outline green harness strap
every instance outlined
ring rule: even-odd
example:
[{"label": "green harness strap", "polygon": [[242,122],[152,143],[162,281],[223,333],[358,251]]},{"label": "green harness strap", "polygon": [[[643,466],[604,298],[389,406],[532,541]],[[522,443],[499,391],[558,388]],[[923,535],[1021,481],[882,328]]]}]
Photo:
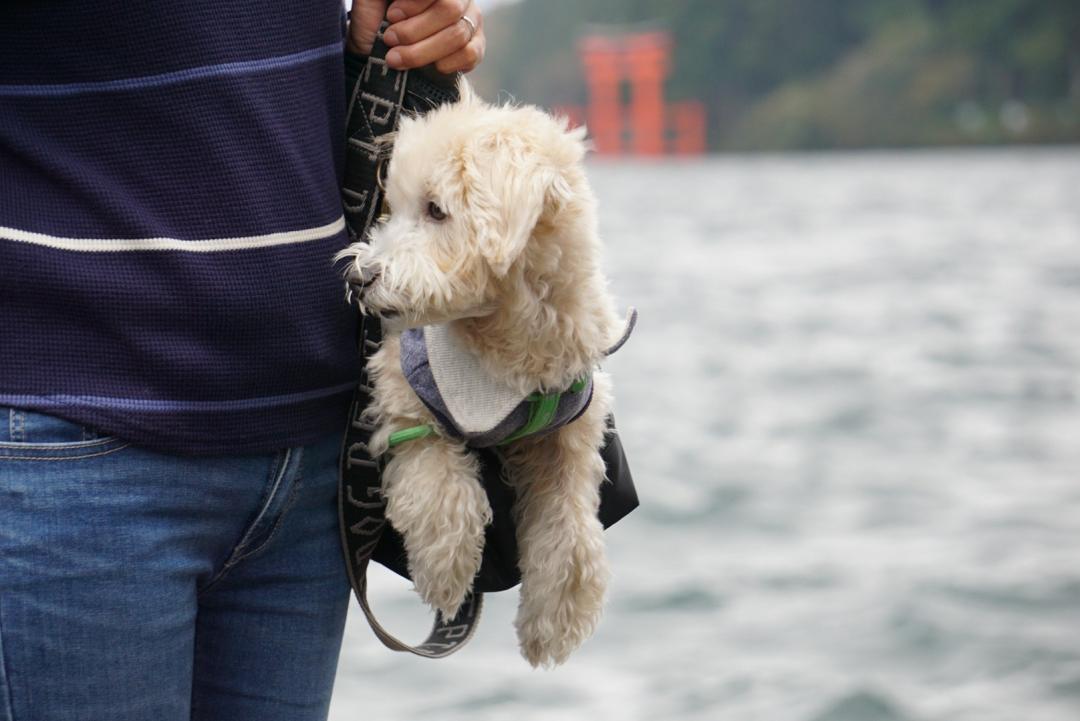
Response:
[{"label": "green harness strap", "polygon": [[389,447],[393,447],[401,443],[426,437],[434,432],[434,428],[430,425],[421,425],[404,429],[391,434],[388,441]]},{"label": "green harness strap", "polygon": [[[502,446],[545,429],[551,424],[559,405],[563,392],[555,392],[546,394],[534,393],[527,397],[529,404],[529,417],[524,425],[498,444]],[[387,443],[391,448],[402,443],[426,437],[436,431],[431,425],[421,425],[404,429],[391,434]],[[569,392],[576,393],[584,389],[587,383],[587,378],[583,377],[575,381],[570,387]]]}]

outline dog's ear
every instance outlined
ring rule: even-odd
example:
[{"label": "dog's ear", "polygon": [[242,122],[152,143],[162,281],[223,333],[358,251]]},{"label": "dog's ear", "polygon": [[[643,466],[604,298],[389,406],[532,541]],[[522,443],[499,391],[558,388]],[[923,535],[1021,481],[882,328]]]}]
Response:
[{"label": "dog's ear", "polygon": [[552,168],[543,166],[532,159],[508,159],[503,162],[495,162],[491,184],[493,199],[493,214],[479,238],[479,248],[498,278],[505,276],[512,265],[523,252],[542,217],[563,203],[562,199],[569,195],[569,187]]},{"label": "dog's ear", "polygon": [[[486,176],[482,192],[472,194],[471,203],[480,219],[477,229],[479,249],[497,276],[505,276],[514,262],[521,255],[541,219],[554,217],[575,193],[563,171],[578,161],[584,152],[579,138],[568,134],[555,139],[549,135],[538,136],[519,132],[501,132],[497,130],[473,144],[474,169]],[[523,122],[535,122],[543,126],[538,114],[521,116]]]}]

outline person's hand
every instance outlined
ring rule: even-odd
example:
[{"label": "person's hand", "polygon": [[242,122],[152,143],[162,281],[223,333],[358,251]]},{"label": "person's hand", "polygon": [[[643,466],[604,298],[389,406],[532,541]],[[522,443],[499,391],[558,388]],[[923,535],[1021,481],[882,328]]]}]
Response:
[{"label": "person's hand", "polygon": [[[411,69],[434,63],[440,73],[467,72],[475,68],[483,59],[486,43],[484,34],[482,13],[472,0],[394,0],[388,4],[386,0],[353,0],[348,42],[348,50],[361,54],[370,53],[378,27],[385,15],[390,24],[383,36],[390,49],[387,54],[387,63],[394,69]],[[472,27],[464,18],[472,21]]]}]

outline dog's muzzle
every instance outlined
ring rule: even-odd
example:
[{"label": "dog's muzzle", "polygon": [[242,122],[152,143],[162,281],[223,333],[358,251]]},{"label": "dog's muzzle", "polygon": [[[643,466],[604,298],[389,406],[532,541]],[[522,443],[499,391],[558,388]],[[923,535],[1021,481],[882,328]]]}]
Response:
[{"label": "dog's muzzle", "polygon": [[347,287],[346,298],[348,303],[357,304],[363,313],[372,313],[385,320],[396,318],[399,314],[397,310],[382,308],[369,308],[364,301],[365,292],[381,277],[381,268],[377,266],[367,266],[359,267],[353,264],[346,273],[346,281]]}]

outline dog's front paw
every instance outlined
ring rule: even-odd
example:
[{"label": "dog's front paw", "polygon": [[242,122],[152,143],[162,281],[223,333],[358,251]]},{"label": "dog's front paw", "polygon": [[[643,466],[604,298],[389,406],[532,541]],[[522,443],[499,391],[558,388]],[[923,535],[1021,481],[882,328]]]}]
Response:
[{"label": "dog's front paw", "polygon": [[471,455],[439,441],[428,446],[426,454],[417,447],[392,459],[384,472],[384,494],[387,500],[386,517],[403,538],[407,555],[410,575],[421,598],[446,618],[454,617],[470,591],[481,564],[485,526],[492,521],[492,512],[483,488],[478,480],[479,468]]},{"label": "dog's front paw", "polygon": [[[483,544],[483,525],[463,536],[457,548],[444,547],[438,550],[431,549],[409,553],[409,566],[416,590],[424,602],[448,620],[454,617],[472,589],[473,582],[481,564]],[[479,543],[474,542],[478,537]]]},{"label": "dog's front paw", "polygon": [[609,573],[602,546],[591,545],[573,548],[568,571],[560,573],[544,578],[538,578],[536,574],[529,574],[523,581],[520,604],[515,624],[522,654],[533,667],[541,666],[550,668],[563,663],[593,632],[602,614]]}]

